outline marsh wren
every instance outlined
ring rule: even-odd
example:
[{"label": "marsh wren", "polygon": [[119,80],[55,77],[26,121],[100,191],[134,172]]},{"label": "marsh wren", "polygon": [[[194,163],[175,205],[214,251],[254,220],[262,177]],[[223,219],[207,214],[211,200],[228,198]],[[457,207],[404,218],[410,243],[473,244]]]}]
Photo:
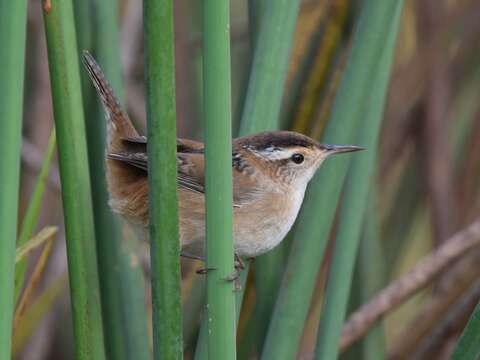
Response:
[{"label": "marsh wren", "polygon": [[[307,185],[323,161],[330,155],[363,150],[356,146],[323,145],[304,135],[287,131],[273,131],[234,139],[232,153],[233,191],[233,237],[236,256],[256,257],[270,250],[280,243],[294,223],[302,203]],[[147,138],[138,133],[119,103],[99,66],[88,52],[84,52],[83,61],[105,109],[107,121],[106,178],[110,198],[109,203],[113,211],[123,216],[141,238],[148,239],[148,162],[146,149]],[[177,138],[177,154],[180,243],[183,255],[201,258],[204,251],[205,229],[204,146],[201,142]]]}]

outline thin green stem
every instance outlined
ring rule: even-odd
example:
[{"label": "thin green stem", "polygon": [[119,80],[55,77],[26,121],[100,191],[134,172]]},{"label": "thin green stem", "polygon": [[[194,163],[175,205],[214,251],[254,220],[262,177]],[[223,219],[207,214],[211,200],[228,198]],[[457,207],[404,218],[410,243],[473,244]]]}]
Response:
[{"label": "thin green stem", "polygon": [[236,331],[234,282],[227,279],[233,275],[234,253],[232,233],[232,183],[231,158],[232,154],[231,131],[231,105],[229,1],[205,0],[203,4],[204,36],[204,58],[203,63],[204,97],[205,142],[206,225],[207,251],[207,267],[212,269],[207,276],[208,359],[236,359],[235,335]]},{"label": "thin green stem", "polygon": [[[375,196],[375,191],[373,186],[371,186],[369,198],[369,202],[364,221],[362,235],[359,246],[355,269],[352,280],[351,293],[349,300],[349,311],[352,312],[358,309],[362,305],[370,300],[385,284],[387,280],[384,251],[379,234],[377,203]],[[340,359],[343,360],[370,360],[380,360],[386,358],[385,339],[382,323],[379,323],[365,338],[347,349]]]},{"label": "thin green stem", "polygon": [[[283,96],[283,92],[299,8],[299,1],[295,0],[284,1],[258,0],[249,0],[249,21],[250,41],[253,52],[252,67],[247,92],[240,131],[240,135],[246,135],[266,130],[273,130],[278,128],[278,120]],[[280,246],[268,253],[259,257],[255,263],[255,286],[258,294],[255,306],[255,321],[253,326],[255,343],[257,350],[261,349],[275,299],[282,272],[282,264],[285,259],[285,241]],[[282,41],[275,41],[281,37]]]},{"label": "thin green stem", "polygon": [[[278,119],[287,69],[295,28],[299,5],[299,0],[283,0],[279,1],[263,0],[253,0],[248,3],[252,24],[250,33],[252,42],[251,47],[254,53],[252,63],[252,67],[241,122],[240,135],[246,135],[262,131],[276,129],[278,125]],[[278,273],[269,269],[279,269],[278,265],[282,259],[282,249],[278,248],[273,253],[265,255],[258,259],[255,265],[260,268],[260,272],[264,271],[260,286],[264,286],[266,293],[275,286]],[[202,343],[206,327],[202,323],[196,354],[196,359],[206,359],[206,353]],[[267,309],[268,318],[272,302],[270,296],[261,301],[260,310]],[[240,314],[241,303],[245,286],[243,285],[237,296],[237,320]],[[242,272],[240,282],[244,284],[249,270],[249,265]],[[276,41],[281,37],[282,41]]]},{"label": "thin green stem", "polygon": [[[368,124],[360,128],[357,137],[357,142],[369,150],[356,157],[348,174],[335,244],[335,249],[329,276],[325,302],[321,318],[317,341],[316,354],[316,359],[335,359],[338,354],[338,345],[347,305],[355,260],[365,213],[368,203],[368,194],[374,171],[378,138],[390,75],[391,68],[400,19],[403,7],[403,1],[394,0],[390,1],[381,0],[388,5],[387,12],[383,15],[391,21],[386,30],[383,50],[377,61],[376,71],[371,78],[371,87],[363,112]],[[372,4],[377,2],[372,0]]]},{"label": "thin green stem", "polygon": [[14,295],[15,247],[17,231],[18,196],[20,177],[20,162],[24,74],[24,61],[26,30],[27,4],[26,0],[11,1],[7,0],[0,0],[0,42],[2,46],[2,54],[0,58],[0,108],[2,112],[2,119],[0,123],[0,132],[3,138],[0,142],[0,201],[0,307],[2,315],[0,321],[0,360],[9,360],[11,356],[12,322],[14,303]]},{"label": "thin green stem", "polygon": [[248,0],[248,26],[250,46],[252,53],[254,53],[256,46],[257,39],[260,32],[260,26],[263,21],[262,18],[264,16],[265,10],[269,2],[273,2],[269,0]]},{"label": "thin green stem", "polygon": [[144,16],[146,59],[146,79],[148,134],[150,232],[152,275],[153,333],[154,359],[183,359],[181,319],[180,279],[177,190],[176,146],[175,81],[173,27],[173,0],[144,0]]},{"label": "thin green stem", "polygon": [[98,277],[96,249],[87,152],[78,57],[74,25],[73,10],[71,0],[51,0],[51,6],[44,9],[44,17],[55,120],[58,142],[59,158],[66,236],[75,342],[76,359],[105,359]]},{"label": "thin green stem", "polygon": [[[94,209],[101,296],[104,328],[109,330],[105,334],[106,353],[109,359],[148,359],[149,355],[145,307],[143,302],[139,300],[144,292],[143,282],[137,280],[141,277],[141,268],[130,264],[131,257],[135,257],[135,254],[126,254],[125,247],[129,240],[122,241],[121,223],[108,206],[108,196],[105,177],[105,126],[104,113],[99,101],[94,101],[93,88],[89,82],[87,87],[83,88],[89,156],[89,161]],[[104,0],[95,3],[95,12],[89,11],[92,7],[90,1],[77,1],[76,6],[82,16],[76,18],[80,50],[89,49],[94,43],[94,51],[98,60],[117,95],[122,99],[123,91],[121,78],[118,21],[118,0]],[[93,27],[94,38],[89,37]],[[87,75],[85,70],[82,79]]]},{"label": "thin green stem", "polygon": [[129,238],[124,240],[127,246],[123,245],[119,262],[119,274],[117,274],[120,281],[120,295],[122,299],[121,306],[122,304],[123,337],[125,340],[126,358],[130,360],[151,360],[150,339],[148,335],[147,312],[145,304],[145,280],[141,260],[136,252],[138,251],[136,244],[138,240],[133,238]]},{"label": "thin green stem", "polygon": [[[255,28],[260,30],[257,37],[255,37],[254,54],[252,62],[252,66],[241,124],[240,135],[246,135],[269,129],[277,129],[285,80],[287,74],[288,62],[292,44],[299,7],[299,0],[266,0],[257,9],[261,8],[261,26]],[[259,24],[255,19],[254,24]]]},{"label": "thin green stem", "polygon": [[[23,245],[30,239],[37,224],[39,213],[40,215],[40,207],[45,189],[47,179],[53,154],[56,147],[55,129],[52,129],[39,174],[27,209],[24,216],[19,236],[17,242],[17,247]],[[23,259],[16,264],[15,273],[15,304],[18,300],[18,298],[24,282],[24,277],[27,266],[27,259]]]}]

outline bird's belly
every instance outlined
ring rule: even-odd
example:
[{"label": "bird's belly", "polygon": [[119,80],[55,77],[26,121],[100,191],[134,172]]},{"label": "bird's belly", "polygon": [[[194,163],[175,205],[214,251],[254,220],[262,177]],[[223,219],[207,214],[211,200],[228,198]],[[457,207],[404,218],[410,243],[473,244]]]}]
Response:
[{"label": "bird's belly", "polygon": [[[255,257],[267,252],[277,246],[284,238],[293,225],[301,205],[303,198],[303,192],[297,192],[286,195],[279,196],[276,202],[276,206],[272,208],[270,203],[270,212],[265,213],[265,203],[250,204],[239,208],[234,208],[233,217],[234,248],[236,253],[241,256],[251,257]],[[205,256],[205,227],[203,206],[185,206],[185,203],[180,203],[180,239],[182,251],[192,255],[201,256]]]},{"label": "bird's belly", "polygon": [[272,221],[262,221],[256,224],[252,224],[239,232],[235,238],[235,249],[237,254],[241,256],[252,257],[256,257],[269,251],[278,245],[284,238],[290,229],[293,223],[295,218],[293,217],[281,223],[279,223]]},{"label": "bird's belly", "polygon": [[[282,222],[272,221],[261,221],[246,225],[242,225],[241,229],[236,228],[234,232],[234,245],[235,251],[239,256],[255,257],[267,252],[277,246],[284,238],[290,229],[296,217],[291,217]],[[187,253],[198,256],[204,256],[205,246],[205,237],[199,232],[196,236],[186,237],[182,237],[182,250]],[[234,217],[234,224],[236,219]]]},{"label": "bird's belly", "polygon": [[276,201],[276,206],[270,206],[270,212],[266,213],[260,209],[248,208],[243,209],[244,214],[238,214],[234,218],[235,248],[238,255],[250,257],[255,257],[267,252],[277,246],[284,238],[291,228],[298,214],[303,198],[304,193],[299,191],[288,195],[280,196]]}]

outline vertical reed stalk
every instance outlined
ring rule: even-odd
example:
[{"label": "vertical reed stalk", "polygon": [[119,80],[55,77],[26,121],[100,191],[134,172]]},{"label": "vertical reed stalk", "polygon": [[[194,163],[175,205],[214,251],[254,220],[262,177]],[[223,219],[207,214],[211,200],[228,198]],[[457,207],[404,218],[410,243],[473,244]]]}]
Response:
[{"label": "vertical reed stalk", "polygon": [[[246,135],[262,131],[276,129],[278,125],[278,119],[284,86],[299,6],[299,0],[280,1],[262,0],[249,0],[250,39],[253,56],[252,67],[241,122],[240,135]],[[264,294],[269,294],[276,285],[276,278],[278,274],[279,264],[284,257],[280,247],[272,252],[257,259],[255,266],[258,267],[260,276],[256,279],[257,285],[262,287]],[[239,318],[245,284],[249,266],[242,272],[239,281],[242,285],[242,289],[238,292],[236,301],[237,319]],[[258,304],[258,311],[268,318],[272,304],[271,296],[265,296]],[[201,342],[205,337],[204,332],[207,328],[202,324],[196,354],[196,359],[206,359],[206,354]],[[259,333],[264,332],[260,328]]]},{"label": "vertical reed stalk", "polygon": [[339,217],[339,222],[335,244],[335,249],[329,275],[326,296],[321,318],[317,341],[316,359],[325,359],[336,358],[338,354],[338,345],[347,305],[356,255],[366,208],[368,204],[368,194],[373,177],[375,167],[376,151],[390,74],[400,19],[403,7],[403,1],[394,0],[382,2],[389,5],[384,16],[391,20],[386,30],[383,50],[378,58],[375,72],[371,73],[371,87],[362,112],[367,120],[367,124],[359,129],[356,141],[368,150],[358,155],[353,162],[346,181],[343,203]]},{"label": "vertical reed stalk", "polygon": [[9,360],[11,356],[12,322],[14,303],[15,246],[17,233],[18,192],[19,191],[21,138],[23,102],[24,62],[27,9],[27,0],[12,1],[6,0],[0,0],[0,42],[2,46],[2,54],[0,58],[0,106],[2,113],[2,119],[0,123],[0,133],[2,137],[0,144],[0,203],[0,307],[1,311],[0,324],[0,360]]},{"label": "vertical reed stalk", "polygon": [[105,359],[98,279],[96,250],[87,153],[79,71],[79,66],[74,25],[73,10],[71,0],[51,0],[48,7],[44,5],[44,17],[55,120],[58,142],[60,172],[62,187],[62,196],[66,231],[67,249],[75,341],[76,359]]},{"label": "vertical reed stalk", "polygon": [[[377,214],[377,202],[374,195],[374,187],[370,186],[369,202],[364,221],[362,235],[359,246],[357,259],[354,277],[352,281],[352,291],[356,292],[350,296],[350,304],[354,305],[353,311],[367,302],[385,285],[386,279],[386,270],[383,244],[379,235],[379,230]],[[385,359],[386,355],[384,330],[381,321],[377,326],[371,330],[367,336],[358,343],[358,346],[353,346],[347,350],[346,354],[350,355],[349,359],[380,360]]]},{"label": "vertical reed stalk", "polygon": [[[121,223],[108,206],[108,197],[105,178],[105,123],[104,112],[99,101],[92,101],[95,95],[89,82],[83,91],[85,108],[90,171],[92,186],[92,195],[94,207],[95,223],[100,278],[103,321],[105,329],[109,329],[105,334],[105,345],[108,358],[117,359],[148,359],[149,354],[145,306],[141,300],[144,289],[142,281],[135,280],[142,276],[138,266],[131,266],[130,257],[125,250],[126,241],[122,241]],[[124,98],[121,78],[118,21],[118,0],[104,0],[95,2],[95,12],[89,10],[92,2],[77,0],[77,9],[82,10],[77,23],[80,50],[91,48],[90,44],[94,44],[94,51],[98,61],[119,98]],[[95,36],[88,37],[92,29]]]},{"label": "vertical reed stalk", "polygon": [[[56,146],[56,141],[55,130],[52,129],[46,150],[44,154],[40,172],[39,174],[26,211],[24,215],[20,232],[17,242],[17,247],[25,244],[31,237],[36,226],[41,207],[43,195],[45,190],[46,181],[49,171],[51,162]],[[24,258],[17,262],[15,269],[15,303],[17,303],[24,281],[25,272],[27,268],[27,259]]]},{"label": "vertical reed stalk", "polygon": [[270,0],[248,0],[248,27],[249,35],[250,49],[253,55],[255,49],[258,36],[260,29],[260,25],[262,21],[262,16],[264,15],[265,9],[269,1]]},{"label": "vertical reed stalk", "polygon": [[154,355],[154,359],[183,359],[181,319],[179,248],[177,190],[176,146],[175,83],[173,21],[173,0],[144,0],[144,16],[146,59],[146,80],[147,102],[149,174],[149,190],[150,232],[152,275],[152,286]]},{"label": "vertical reed stalk", "polygon": [[[310,185],[294,231],[294,237],[282,283],[270,324],[262,355],[262,359],[290,359],[295,357],[317,276],[344,180],[349,164],[350,156],[344,155],[340,158],[327,160]],[[340,85],[330,118],[322,138],[325,143],[354,143],[356,130],[361,125],[368,126],[364,105],[371,90],[371,76],[375,73],[385,42],[386,34],[391,22],[391,1],[366,1],[358,22],[348,63]]]},{"label": "vertical reed stalk", "polygon": [[204,47],[203,73],[204,85],[205,152],[206,215],[207,267],[213,269],[208,272],[207,279],[208,359],[236,359],[235,332],[235,302],[234,283],[227,278],[233,275],[234,255],[232,232],[232,179],[231,106],[229,1],[203,0]]},{"label": "vertical reed stalk", "polygon": [[[251,47],[254,53],[246,100],[241,125],[241,136],[261,131],[277,129],[285,82],[299,8],[299,0],[280,1],[262,0],[250,0],[249,5],[249,26]],[[268,253],[259,257],[255,263],[255,286],[257,295],[254,317],[251,321],[254,341],[254,346],[261,349],[264,340],[275,299],[281,276],[282,264],[285,260],[284,252],[285,241],[280,246]],[[278,42],[274,39],[283,39]]]},{"label": "vertical reed stalk", "polygon": [[263,3],[255,7],[256,18],[253,22],[255,29],[259,31],[255,38],[252,66],[241,124],[240,135],[246,135],[268,129],[276,129],[277,127],[285,81],[287,73],[288,63],[299,7],[299,0],[256,0]]}]

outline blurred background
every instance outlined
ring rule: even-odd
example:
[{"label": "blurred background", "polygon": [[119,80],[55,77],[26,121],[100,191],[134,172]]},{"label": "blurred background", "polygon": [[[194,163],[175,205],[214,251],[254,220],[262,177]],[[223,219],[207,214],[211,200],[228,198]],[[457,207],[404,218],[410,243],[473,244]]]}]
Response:
[{"label": "blurred background", "polygon": [[[406,0],[403,12],[382,125],[371,205],[378,224],[380,255],[371,254],[371,261],[376,263],[382,287],[389,283],[478,217],[480,212],[480,2],[473,0]],[[362,0],[304,0],[301,5],[288,72],[280,118],[281,126],[319,138],[324,128],[346,61],[352,33]],[[441,359],[446,357],[480,297],[479,250],[469,252],[427,287],[390,313],[383,321],[387,358]],[[15,358],[28,360],[69,359],[73,356],[73,339],[67,276],[67,267],[58,166],[55,156],[48,175],[37,231],[48,225],[58,225],[60,229],[41,276],[14,336]],[[53,122],[47,55],[40,1],[29,1],[21,183],[20,220],[24,214],[43,160]],[[201,77],[202,61],[201,2],[194,0],[175,0],[177,130],[180,137],[202,140]],[[119,0],[120,45],[125,107],[139,129],[145,130],[145,113],[142,2],[138,0]],[[251,59],[248,22],[248,1],[234,0],[231,4],[231,32],[232,96],[234,131],[238,131]],[[183,293],[189,328],[185,330],[186,356],[190,358],[195,345],[203,298],[202,284],[194,270],[200,267],[200,263],[182,259]],[[298,353],[300,359],[309,359],[314,349],[330,252],[327,248],[327,254],[318,276],[318,283],[310,308]],[[258,358],[257,346],[244,345],[252,331],[252,315],[255,305],[254,266],[246,286],[246,293],[238,332],[239,358]],[[143,281],[148,284],[148,246],[128,239],[129,258],[141,271]],[[352,310],[360,305],[356,296],[363,286],[361,279],[354,279],[350,304]],[[27,279],[31,276],[41,252],[37,250],[30,255]],[[145,295],[139,298],[150,312],[149,286],[145,286]],[[341,356],[359,359],[358,351]],[[86,119],[93,115],[86,109]],[[125,238],[132,238],[124,228]]]}]

